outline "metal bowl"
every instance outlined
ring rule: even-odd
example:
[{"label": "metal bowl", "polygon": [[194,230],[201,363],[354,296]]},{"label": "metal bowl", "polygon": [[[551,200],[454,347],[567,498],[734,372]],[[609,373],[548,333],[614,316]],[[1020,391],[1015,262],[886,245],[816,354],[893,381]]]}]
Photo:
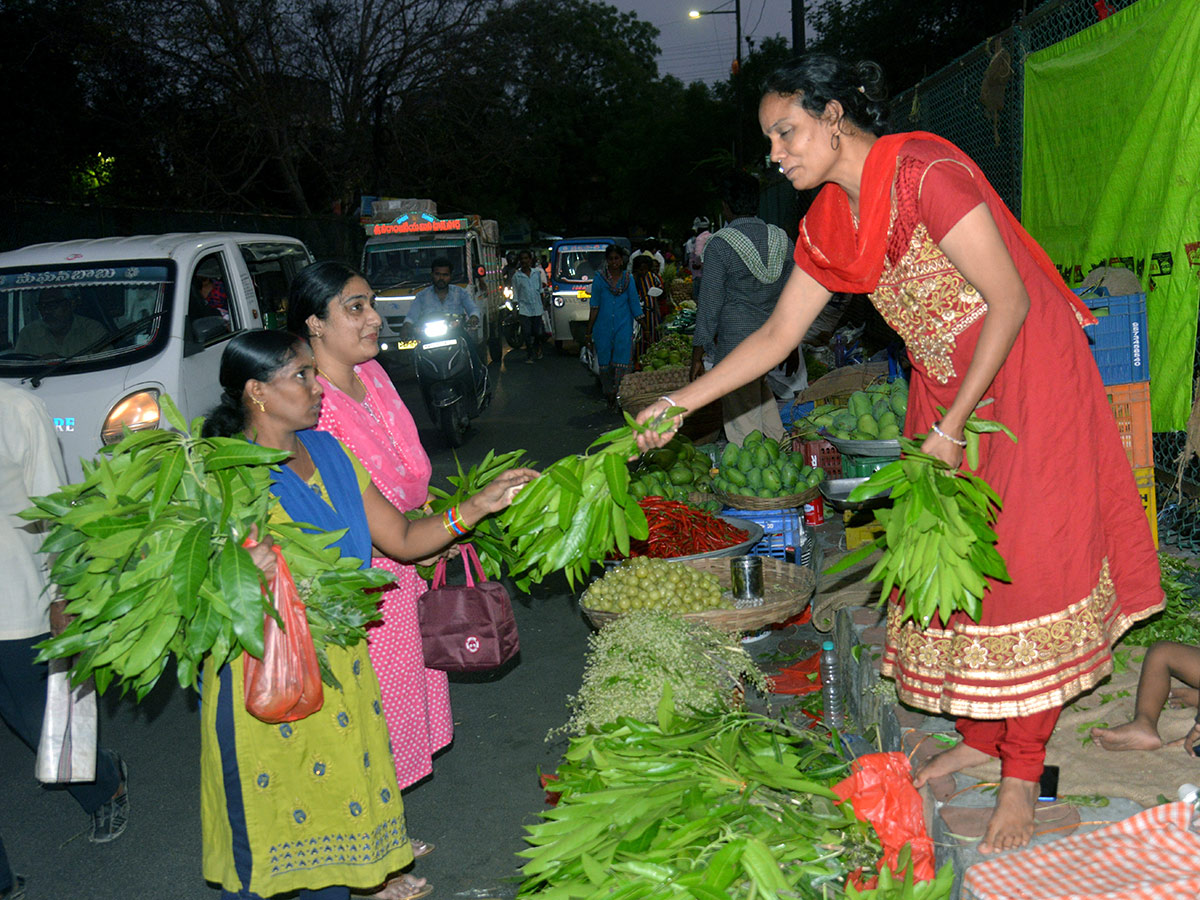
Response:
[{"label": "metal bowl", "polygon": [[868,509],[886,505],[889,501],[891,491],[860,501],[849,501],[848,497],[854,488],[868,480],[866,477],[827,480],[820,483],[819,488],[826,501],[830,506],[839,511]]},{"label": "metal bowl", "polygon": [[895,439],[859,440],[836,438],[823,428],[820,433],[822,437],[843,453],[859,456],[888,457],[899,457],[901,452],[899,440]]}]

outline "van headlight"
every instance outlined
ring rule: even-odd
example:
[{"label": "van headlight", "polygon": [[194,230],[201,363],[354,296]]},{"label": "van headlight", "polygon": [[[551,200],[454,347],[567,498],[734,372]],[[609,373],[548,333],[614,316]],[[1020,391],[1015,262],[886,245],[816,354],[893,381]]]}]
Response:
[{"label": "van headlight", "polygon": [[126,427],[133,431],[157,428],[160,422],[160,410],[157,390],[142,390],[125,397],[112,407],[104,421],[101,434],[102,444],[109,445],[117,442],[122,439]]},{"label": "van headlight", "polygon": [[449,330],[449,324],[444,320],[431,320],[423,325],[422,332],[427,337],[434,338],[441,337],[447,334]]}]

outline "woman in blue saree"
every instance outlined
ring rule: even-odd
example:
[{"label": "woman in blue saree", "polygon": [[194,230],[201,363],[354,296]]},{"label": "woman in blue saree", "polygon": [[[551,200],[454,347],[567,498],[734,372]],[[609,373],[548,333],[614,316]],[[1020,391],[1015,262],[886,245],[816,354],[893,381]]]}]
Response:
[{"label": "woman in blue saree", "polygon": [[[270,725],[248,715],[242,702],[244,675],[241,657],[224,667],[206,666],[202,696],[201,801],[204,878],[223,886],[222,898],[255,898],[296,891],[307,900],[347,900],[351,889],[385,888],[376,895],[389,900],[412,900],[430,891],[420,879],[386,880],[413,860],[382,711],[378,684],[364,641],[351,648],[328,647],[328,662],[342,689],[326,685],[323,709],[297,722]],[[262,445],[288,451],[290,456],[273,477],[272,493],[278,500],[271,519],[307,523],[316,531],[346,531],[336,542],[343,556],[370,561],[373,545],[386,554],[410,560],[435,555],[482,518],[507,506],[522,485],[537,473],[513,469],[455,509],[450,516],[409,521],[375,488],[364,468],[329,434],[311,430],[318,420],[322,391],[309,344],[281,331],[253,331],[232,339],[221,362],[222,403],[207,417],[205,436],[244,436]],[[251,553],[269,578],[273,555],[266,540]]]}]

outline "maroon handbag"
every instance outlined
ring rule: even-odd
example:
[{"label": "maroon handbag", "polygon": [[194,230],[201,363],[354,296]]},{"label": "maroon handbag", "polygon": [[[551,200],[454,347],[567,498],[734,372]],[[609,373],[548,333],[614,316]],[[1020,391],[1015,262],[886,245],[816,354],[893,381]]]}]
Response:
[{"label": "maroon handbag", "polygon": [[[449,672],[473,672],[498,668],[520,651],[517,628],[508,593],[500,583],[486,580],[475,550],[469,543],[460,544],[466,575],[466,585],[445,585],[446,559],[438,560],[430,589],[418,599],[418,607],[425,666]],[[478,584],[473,577],[472,562],[477,573]]]}]

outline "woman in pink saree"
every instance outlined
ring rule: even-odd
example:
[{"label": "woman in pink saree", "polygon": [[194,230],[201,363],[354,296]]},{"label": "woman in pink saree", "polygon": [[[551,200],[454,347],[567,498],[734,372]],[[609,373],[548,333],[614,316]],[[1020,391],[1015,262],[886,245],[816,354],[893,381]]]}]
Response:
[{"label": "woman in pink saree", "polygon": [[[310,340],[317,365],[318,378],[325,390],[317,429],[333,434],[363,463],[379,491],[403,513],[425,505],[432,468],[413,419],[381,365],[377,361],[380,318],[374,307],[374,293],[364,278],[348,265],[322,261],[300,271],[289,292],[287,329]],[[382,621],[368,630],[369,654],[379,680],[399,787],[408,787],[431,773],[433,754],[451,743],[453,729],[446,672],[424,668],[416,602],[428,587],[410,561],[399,562],[376,551],[370,565],[394,573],[395,581],[384,589],[381,600]],[[433,849],[431,844],[412,838],[414,855],[418,858]],[[405,894],[403,900],[423,894]]]}]

